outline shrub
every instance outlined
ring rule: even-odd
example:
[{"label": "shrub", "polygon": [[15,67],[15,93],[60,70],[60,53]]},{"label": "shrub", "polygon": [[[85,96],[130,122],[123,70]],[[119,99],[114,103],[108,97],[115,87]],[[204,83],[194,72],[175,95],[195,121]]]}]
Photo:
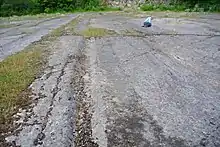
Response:
[{"label": "shrub", "polygon": [[162,4],[160,0],[160,3],[156,2],[151,2],[151,0],[147,0],[149,1],[145,4],[141,6],[141,10],[146,11],[150,11],[154,10],[159,11],[164,11],[168,10],[172,11],[176,11],[199,12],[208,11],[212,12],[217,11],[219,12],[220,10],[220,0],[171,0],[167,2],[168,1],[163,1],[163,3]]},{"label": "shrub", "polygon": [[77,10],[97,10],[101,5],[101,0],[0,0],[0,16],[22,15],[28,14],[32,14],[43,13],[43,12],[47,13],[51,13],[59,11],[60,12],[67,12]]},{"label": "shrub", "polygon": [[174,5],[160,4],[146,4],[141,6],[141,10],[146,11],[154,11],[152,10],[161,11],[168,11],[166,10],[175,11],[183,11],[187,8],[183,5]]}]

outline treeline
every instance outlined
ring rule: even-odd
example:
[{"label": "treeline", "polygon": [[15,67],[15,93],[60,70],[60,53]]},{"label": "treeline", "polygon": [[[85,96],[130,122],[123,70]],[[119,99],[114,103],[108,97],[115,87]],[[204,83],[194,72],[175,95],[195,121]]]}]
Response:
[{"label": "treeline", "polygon": [[186,5],[187,6],[192,9],[192,8],[196,9],[197,8],[204,11],[209,11],[213,12],[218,11],[219,13],[220,9],[220,0],[185,0],[183,1]]},{"label": "treeline", "polygon": [[220,9],[220,0],[172,0],[174,3],[175,5],[175,2],[181,4],[187,9],[193,10],[196,11],[208,11],[213,12],[218,11],[219,13]]},{"label": "treeline", "polygon": [[[0,16],[25,15],[28,14],[49,13],[58,12],[69,12],[83,10],[102,10],[106,8],[106,4],[108,0],[0,0]],[[142,10],[148,11],[153,10],[159,10],[186,11],[208,11],[212,12],[216,11],[220,11],[220,0],[146,0],[146,4],[142,6]],[[117,0],[120,1],[125,1],[123,0]],[[109,0],[112,1],[114,0]],[[127,1],[129,0],[124,0]]]},{"label": "treeline", "polygon": [[220,12],[220,0],[146,0],[146,3],[143,5],[141,7],[142,10],[147,11],[157,10],[162,11],[166,10],[177,11],[181,11],[198,12],[202,12],[206,11],[211,12]]},{"label": "treeline", "polygon": [[33,14],[44,13],[63,12],[68,12],[78,10],[93,10],[101,7],[102,3],[101,4],[101,0],[0,0],[0,16],[5,16],[20,15]]}]

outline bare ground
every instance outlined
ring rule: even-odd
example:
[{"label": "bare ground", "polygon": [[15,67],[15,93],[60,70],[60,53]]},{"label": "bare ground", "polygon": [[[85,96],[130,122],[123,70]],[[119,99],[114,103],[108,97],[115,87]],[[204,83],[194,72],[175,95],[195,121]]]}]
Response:
[{"label": "bare ground", "polygon": [[[53,44],[49,49],[51,54],[48,60],[48,65],[41,77],[37,78],[30,86],[34,94],[33,98],[35,101],[30,110],[23,110],[18,114],[20,126],[15,132],[7,135],[6,140],[15,146],[29,147],[34,146],[51,146],[129,147],[176,147],[199,146],[216,147],[220,146],[220,98],[220,44],[219,15],[209,15],[193,18],[154,17],[152,28],[141,28],[144,18],[108,13],[101,14],[86,14],[81,16],[78,23],[69,31],[70,26],[66,26],[65,32]],[[86,38],[83,31],[88,28],[99,28],[107,30],[99,34],[87,33]]]}]

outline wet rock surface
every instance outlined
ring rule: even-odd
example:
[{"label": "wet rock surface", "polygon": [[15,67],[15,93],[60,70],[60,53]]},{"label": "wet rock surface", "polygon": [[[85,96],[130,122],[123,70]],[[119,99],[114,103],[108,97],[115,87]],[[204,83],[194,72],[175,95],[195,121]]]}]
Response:
[{"label": "wet rock surface", "polygon": [[104,13],[90,18],[81,19],[76,26],[78,32],[88,27],[103,28],[116,31],[115,34],[106,36],[85,38],[80,35],[76,36],[72,35],[62,36],[55,41],[51,47],[51,53],[47,67],[41,76],[30,86],[33,90],[35,102],[31,110],[21,114],[21,119],[28,116],[25,120],[20,120],[21,125],[15,134],[7,137],[7,141],[19,146],[46,146],[50,147],[57,146],[123,147],[186,147],[190,146],[203,147],[220,147],[220,93],[220,54],[219,50],[220,44],[219,15],[205,16],[201,18],[154,18],[152,28],[144,28],[140,26],[145,18],[136,18],[110,13]]}]

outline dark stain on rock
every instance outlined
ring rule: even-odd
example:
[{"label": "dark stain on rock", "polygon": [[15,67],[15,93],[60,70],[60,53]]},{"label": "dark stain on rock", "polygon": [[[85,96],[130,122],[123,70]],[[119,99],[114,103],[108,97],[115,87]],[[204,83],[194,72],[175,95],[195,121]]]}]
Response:
[{"label": "dark stain on rock", "polygon": [[[129,99],[130,101],[126,104],[120,105],[116,104],[114,110],[115,116],[114,120],[108,119],[109,125],[107,125],[108,132],[106,132],[108,141],[108,147],[143,147],[186,147],[188,146],[184,140],[180,138],[172,137],[166,137],[163,133],[163,128],[159,125],[158,124],[156,120],[154,120],[153,116],[148,113],[144,108],[141,108],[141,106],[140,102],[142,98],[140,97],[133,87],[130,91],[132,94]],[[145,131],[149,131],[153,136],[154,140],[148,140],[144,134]],[[145,125],[149,125],[149,129],[145,130],[146,126]]]},{"label": "dark stain on rock", "polygon": [[87,94],[87,92],[85,90],[85,82],[83,77],[86,73],[86,57],[84,53],[83,54],[83,50],[85,46],[85,41],[83,40],[79,46],[80,47],[78,51],[75,56],[70,57],[78,62],[74,65],[74,72],[73,83],[74,91],[76,95],[75,96],[77,110],[76,115],[76,125],[75,123],[76,129],[75,146],[78,147],[98,147],[98,144],[94,142],[92,136],[92,132],[91,121],[92,115],[89,109],[90,109],[91,103],[90,105],[91,96]]},{"label": "dark stain on rock", "polygon": [[45,134],[41,132],[42,133],[39,133],[37,137],[34,141],[35,142],[33,142],[35,146],[43,144],[42,140],[45,138]]}]

